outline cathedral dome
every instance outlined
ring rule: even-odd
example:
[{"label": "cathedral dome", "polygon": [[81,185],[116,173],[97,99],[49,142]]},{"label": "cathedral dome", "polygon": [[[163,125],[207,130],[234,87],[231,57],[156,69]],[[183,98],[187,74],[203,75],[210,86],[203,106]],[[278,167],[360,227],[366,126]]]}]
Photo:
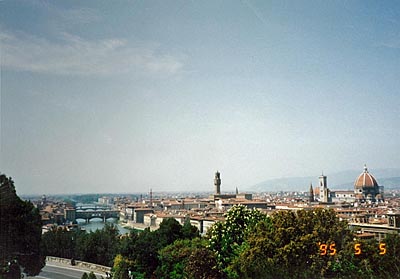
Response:
[{"label": "cathedral dome", "polygon": [[364,172],[359,175],[354,184],[354,187],[357,188],[361,188],[378,187],[378,184],[376,180],[368,171],[367,167],[365,165],[364,168]]}]

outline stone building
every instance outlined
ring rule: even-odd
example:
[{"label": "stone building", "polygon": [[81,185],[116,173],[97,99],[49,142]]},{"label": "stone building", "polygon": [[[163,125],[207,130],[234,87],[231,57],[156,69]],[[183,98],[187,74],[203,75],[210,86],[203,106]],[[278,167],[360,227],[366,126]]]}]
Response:
[{"label": "stone building", "polygon": [[326,176],[322,174],[319,178],[319,201],[323,203],[326,203],[331,202],[330,193],[330,191],[327,185],[327,176]]},{"label": "stone building", "polygon": [[369,173],[365,164],[364,166],[364,170],[358,177],[355,181],[354,186],[354,192],[356,200],[362,202],[374,202],[383,200],[383,186],[379,186],[377,181],[374,176]]}]

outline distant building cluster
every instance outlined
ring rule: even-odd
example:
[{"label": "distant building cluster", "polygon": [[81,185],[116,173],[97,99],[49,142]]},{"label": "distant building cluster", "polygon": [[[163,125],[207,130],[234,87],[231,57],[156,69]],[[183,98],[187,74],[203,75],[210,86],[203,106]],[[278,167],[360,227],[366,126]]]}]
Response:
[{"label": "distant building cluster", "polygon": [[62,201],[54,201],[47,198],[44,194],[41,199],[37,201],[33,201],[33,203],[39,210],[41,216],[43,227],[44,232],[50,228],[54,226],[64,225],[68,224],[70,228],[74,225],[68,220],[75,220],[75,210],[72,205]]},{"label": "distant building cluster", "polygon": [[324,203],[338,202],[361,203],[359,204],[369,203],[367,204],[384,202],[384,186],[379,186],[377,181],[373,175],[368,172],[368,168],[364,164],[364,170],[356,179],[354,183],[354,190],[346,190],[332,191],[328,188],[327,181],[327,176],[322,174],[319,178],[319,184],[314,191],[311,185],[309,190],[314,192],[309,196],[313,196],[313,200],[318,201]]},{"label": "distant building cluster", "polygon": [[221,174],[218,170],[214,176],[214,192],[209,195],[195,195],[184,197],[174,197],[168,193],[163,196],[155,194],[150,190],[148,195],[142,195],[133,199],[129,197],[112,197],[106,195],[98,199],[94,208],[81,208],[63,203],[53,203],[48,201],[45,196],[37,204],[41,211],[42,219],[45,224],[70,224],[78,218],[83,218],[88,222],[93,217],[107,218],[116,214],[124,225],[140,229],[147,228],[156,229],[165,218],[173,218],[182,224],[187,221],[198,228],[201,234],[205,234],[210,227],[216,222],[223,221],[225,214],[232,206],[240,204],[252,209],[256,209],[268,214],[272,214],[278,210],[311,210],[315,208],[331,208],[335,210],[339,218],[348,221],[350,227],[355,228],[361,237],[367,238],[372,237],[382,239],[386,233],[400,233],[400,193],[384,196],[384,187],[380,185],[365,165],[363,171],[355,180],[353,190],[330,190],[328,186],[328,177],[323,174],[319,176],[318,183],[315,187],[311,184],[308,191],[301,192],[245,193],[239,192],[238,188],[231,192],[223,192],[221,188],[222,183]]}]

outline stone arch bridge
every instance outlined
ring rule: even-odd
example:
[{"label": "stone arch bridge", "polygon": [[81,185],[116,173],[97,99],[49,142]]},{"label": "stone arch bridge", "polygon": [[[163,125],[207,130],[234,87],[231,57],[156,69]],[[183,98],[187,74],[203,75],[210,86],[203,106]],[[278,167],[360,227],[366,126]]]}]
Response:
[{"label": "stone arch bridge", "polygon": [[87,223],[88,223],[90,219],[97,218],[102,218],[104,223],[108,218],[114,218],[119,219],[119,212],[118,210],[104,209],[97,209],[89,208],[91,209],[80,210],[76,210],[75,215],[75,220],[78,219],[85,219]]}]

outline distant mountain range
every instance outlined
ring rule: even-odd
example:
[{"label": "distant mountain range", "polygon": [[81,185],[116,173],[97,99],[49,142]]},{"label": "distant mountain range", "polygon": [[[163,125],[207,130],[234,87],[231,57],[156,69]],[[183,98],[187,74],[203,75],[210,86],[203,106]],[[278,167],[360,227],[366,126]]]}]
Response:
[{"label": "distant mountain range", "polygon": [[[291,191],[308,191],[311,183],[315,188],[318,184],[318,179],[319,175],[314,176],[304,177],[292,177],[272,179],[261,182],[248,188],[251,191],[262,192]],[[348,170],[330,174],[325,172],[328,182],[328,187],[332,190],[353,190],[354,182],[362,172],[362,170]],[[385,190],[394,189],[400,189],[400,168],[389,168],[387,169],[375,169],[370,172],[376,179],[380,186],[385,186]]]}]

